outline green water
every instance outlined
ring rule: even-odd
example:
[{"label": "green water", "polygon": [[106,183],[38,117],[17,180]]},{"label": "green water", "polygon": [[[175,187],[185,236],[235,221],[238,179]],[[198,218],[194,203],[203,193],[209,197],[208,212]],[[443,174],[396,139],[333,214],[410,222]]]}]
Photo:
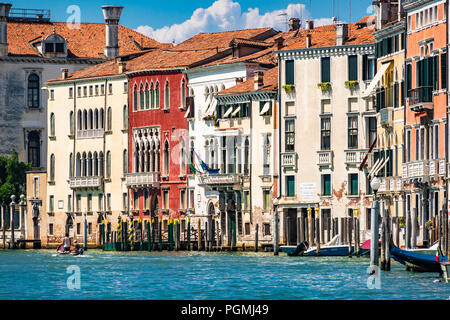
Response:
[{"label": "green water", "polygon": [[[45,250],[0,251],[0,299],[212,299],[347,299],[450,299],[450,284],[439,282],[440,278],[438,274],[430,273],[414,273],[405,271],[404,266],[392,261],[392,272],[381,272],[381,289],[369,289],[367,285],[367,268],[370,261],[366,258],[351,258],[289,257],[283,254],[277,257],[270,253],[200,253],[196,252],[160,253],[115,253],[90,250],[82,256],[58,255],[53,251]],[[67,285],[69,275],[67,271],[68,266],[78,266],[80,271],[80,289],[70,290]]]}]

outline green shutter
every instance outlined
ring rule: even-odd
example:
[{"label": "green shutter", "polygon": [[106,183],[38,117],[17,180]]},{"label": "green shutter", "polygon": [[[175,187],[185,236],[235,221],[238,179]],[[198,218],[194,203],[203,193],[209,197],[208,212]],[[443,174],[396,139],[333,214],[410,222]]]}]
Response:
[{"label": "green shutter", "polygon": [[325,57],[321,59],[321,81],[322,83],[326,82],[330,82],[330,59],[329,57]]},{"label": "green shutter", "polygon": [[446,69],[447,63],[447,55],[446,53],[442,53],[441,56],[441,89],[446,89],[447,87],[447,73]]},{"label": "green shutter", "polygon": [[351,189],[350,191],[351,195],[357,195],[358,193],[358,174],[350,174],[351,185]]},{"label": "green shutter", "polygon": [[327,174],[325,175],[323,175],[323,195],[331,195],[331,175]]},{"label": "green shutter", "polygon": [[295,177],[293,176],[288,176],[286,177],[287,181],[287,196],[291,197],[295,196]]},{"label": "green shutter", "polygon": [[358,80],[357,58],[357,56],[355,55],[350,55],[352,56],[348,56],[348,80],[350,81],[354,81]]},{"label": "green shutter", "polygon": [[293,85],[295,84],[294,79],[294,60],[286,60],[285,65],[285,84],[289,85]]},{"label": "green shutter", "polygon": [[394,85],[394,106],[396,109],[399,105],[398,100],[399,102],[399,85],[400,84],[396,83]]},{"label": "green shutter", "polygon": [[134,91],[134,111],[137,111],[138,107],[138,100],[137,91]]}]

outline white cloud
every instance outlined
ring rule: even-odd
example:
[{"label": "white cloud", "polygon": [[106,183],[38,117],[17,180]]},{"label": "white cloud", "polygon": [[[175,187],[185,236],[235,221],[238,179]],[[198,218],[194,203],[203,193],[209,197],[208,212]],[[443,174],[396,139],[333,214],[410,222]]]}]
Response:
[{"label": "white cloud", "polygon": [[[286,31],[287,27],[286,22],[292,17],[297,17],[304,20],[309,16],[304,4],[289,4],[285,9],[275,10],[261,14],[259,8],[249,8],[247,12],[242,12],[240,4],[231,0],[217,0],[209,8],[199,8],[194,11],[191,18],[179,24],[175,24],[157,29],[155,29],[150,26],[139,26],[136,30],[160,42],[166,43],[171,42],[179,43],[201,32],[216,32],[246,28],[272,27],[277,30]],[[319,19],[314,19],[316,27],[318,26],[331,23],[331,18],[323,18]],[[284,12],[288,15],[283,16]]]}]

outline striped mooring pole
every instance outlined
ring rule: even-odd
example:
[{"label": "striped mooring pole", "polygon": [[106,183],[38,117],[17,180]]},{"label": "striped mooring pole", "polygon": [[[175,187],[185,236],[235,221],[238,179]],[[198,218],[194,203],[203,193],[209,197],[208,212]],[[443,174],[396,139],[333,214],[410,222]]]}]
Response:
[{"label": "striped mooring pole", "polygon": [[151,251],[151,246],[152,242],[151,242],[150,225],[150,220],[146,220],[146,224],[147,240],[148,246],[147,250],[150,251]]},{"label": "striped mooring pole", "polygon": [[133,251],[134,249],[134,218],[132,214],[130,217],[130,233],[129,238],[131,249],[129,250]]}]

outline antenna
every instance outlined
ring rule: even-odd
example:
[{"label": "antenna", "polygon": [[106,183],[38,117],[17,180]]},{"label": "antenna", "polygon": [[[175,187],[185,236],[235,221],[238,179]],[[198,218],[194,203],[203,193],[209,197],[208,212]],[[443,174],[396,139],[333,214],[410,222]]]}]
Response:
[{"label": "antenna", "polygon": [[309,10],[308,15],[308,20],[311,20],[311,0],[309,0],[309,8],[308,12]]}]

